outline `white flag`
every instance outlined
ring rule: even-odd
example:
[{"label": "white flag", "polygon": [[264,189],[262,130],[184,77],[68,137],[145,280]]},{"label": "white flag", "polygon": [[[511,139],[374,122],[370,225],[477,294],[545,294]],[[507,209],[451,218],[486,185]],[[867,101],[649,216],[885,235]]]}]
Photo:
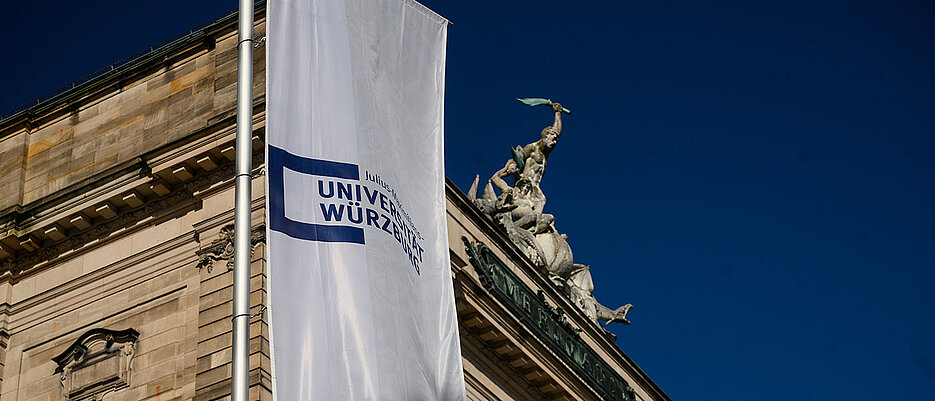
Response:
[{"label": "white flag", "polygon": [[464,383],[448,250],[443,167],[443,101],[447,21],[418,3],[407,0],[273,0],[268,4],[267,119],[267,229],[274,392],[279,401],[330,400],[455,400],[464,398]]}]

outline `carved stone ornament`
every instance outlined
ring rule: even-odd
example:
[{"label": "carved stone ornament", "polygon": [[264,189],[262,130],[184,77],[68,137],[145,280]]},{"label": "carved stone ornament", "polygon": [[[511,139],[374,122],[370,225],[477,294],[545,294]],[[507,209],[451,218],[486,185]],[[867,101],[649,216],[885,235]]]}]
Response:
[{"label": "carved stone ornament", "polygon": [[84,333],[65,351],[52,359],[57,365],[55,373],[59,374],[64,399],[71,401],[90,400],[99,401],[108,393],[129,387],[131,364],[140,334],[132,328],[120,331],[116,331],[102,328],[95,328]]},{"label": "carved stone ornament", "polygon": [[[207,272],[211,273],[214,261],[226,260],[226,266],[229,271],[233,270],[234,242],[234,224],[228,224],[221,228],[218,238],[195,253],[199,256],[199,260],[196,266],[198,269],[207,268]],[[252,258],[254,248],[259,244],[265,242],[265,226],[261,225],[251,231],[251,256]]]},{"label": "carved stone ornament", "polygon": [[[488,181],[482,194],[478,199],[479,175],[475,179],[467,195],[482,212],[504,231],[507,236],[551,281],[558,288],[565,293],[586,316],[594,322],[603,321],[630,324],[625,315],[633,306],[628,304],[614,310],[600,304],[592,295],[594,289],[589,266],[576,263],[566,235],[556,231],[554,215],[544,213],[546,198],[540,187],[540,183],[544,175],[548,156],[554,149],[562,133],[562,115],[571,113],[560,104],[546,99],[517,99],[530,106],[547,105],[554,113],[553,124],[542,129],[539,141],[512,149],[512,156],[501,169],[494,173]],[[512,187],[505,179],[513,180]]]}]

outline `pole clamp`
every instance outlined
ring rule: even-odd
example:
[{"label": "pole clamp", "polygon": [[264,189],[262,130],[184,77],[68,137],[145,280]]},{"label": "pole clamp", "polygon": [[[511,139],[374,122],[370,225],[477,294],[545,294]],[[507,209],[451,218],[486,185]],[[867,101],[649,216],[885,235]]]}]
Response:
[{"label": "pole clamp", "polygon": [[267,310],[267,306],[265,305],[261,305],[261,306],[257,312],[252,314],[246,313],[248,314],[241,314],[233,315],[232,319],[230,320],[234,321],[239,317],[247,317],[250,319],[261,315]]}]

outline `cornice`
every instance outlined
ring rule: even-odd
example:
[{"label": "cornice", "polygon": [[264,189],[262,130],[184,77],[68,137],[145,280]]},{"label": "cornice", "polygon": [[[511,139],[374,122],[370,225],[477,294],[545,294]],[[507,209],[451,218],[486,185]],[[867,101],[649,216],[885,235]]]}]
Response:
[{"label": "cornice", "polygon": [[[139,204],[117,213],[111,210],[112,215],[94,219],[83,217],[95,223],[78,230],[72,226],[73,233],[55,240],[48,238],[43,241],[28,233],[21,237],[40,245],[33,249],[24,248],[9,257],[0,260],[0,281],[5,279],[15,282],[25,275],[29,274],[55,262],[60,258],[82,249],[91,242],[108,239],[119,232],[128,233],[143,226],[161,221],[199,207],[201,200],[201,192],[220,182],[231,181],[233,177],[234,165],[230,160],[217,160],[220,164],[211,171],[184,170],[189,174],[193,172],[197,174],[179,178],[177,183],[170,183],[162,176],[155,175],[144,185],[162,188],[165,193],[152,192],[147,199],[140,196]],[[264,156],[262,150],[254,150],[252,163],[256,166],[262,165]],[[79,212],[78,216],[88,216],[83,212]],[[135,189],[128,193],[139,194]],[[62,227],[55,222],[52,227]],[[105,200],[104,205],[113,205]],[[116,206],[106,206],[116,209]]]},{"label": "cornice", "polygon": [[513,360],[507,356],[496,353],[475,331],[466,328],[461,326],[461,343],[463,348],[468,348],[477,353],[485,355],[487,361],[497,361],[501,363],[488,363],[486,368],[499,370],[499,374],[503,376],[509,376],[510,380],[508,382],[518,387],[522,387],[521,391],[535,395],[539,399],[547,399],[555,397],[548,397],[543,394],[537,389],[536,385],[524,377],[524,372],[517,367],[513,365]]},{"label": "cornice", "polygon": [[[104,197],[107,192],[126,184],[132,183],[139,179],[159,179],[175,173],[171,171],[180,165],[179,160],[191,159],[193,165],[206,156],[215,163],[220,158],[232,159],[235,115],[220,114],[225,117],[215,119],[209,124],[175,140],[148,151],[130,160],[118,164],[26,205],[15,205],[0,211],[0,234],[0,238],[12,234],[23,236],[26,232],[34,230],[29,226],[39,224],[49,218],[55,219],[55,214],[68,209],[79,208],[90,199],[98,199]],[[265,98],[261,97],[254,101],[254,124],[261,124],[265,118]],[[265,127],[260,127],[254,134],[254,151],[262,149]],[[219,147],[217,142],[226,140],[223,146]]]},{"label": "cornice", "polygon": [[624,362],[623,367],[630,375],[633,380],[631,384],[635,384],[652,394],[654,400],[672,401],[657,384],[653,382],[645,372],[593,323],[563,294],[558,291],[539,271],[533,262],[520,251],[508,238],[504,232],[483,214],[451,180],[446,177],[446,193],[449,200],[466,217],[482,231],[487,234],[490,241],[489,245],[498,249],[518,268],[524,271],[526,276],[532,279],[538,287],[556,307],[561,309],[582,331],[581,335],[586,335],[594,341],[608,354],[615,356]]},{"label": "cornice", "polygon": [[559,360],[603,399],[622,401],[636,400],[634,390],[622,376],[606,361],[597,354],[578,334],[582,331],[574,327],[566,320],[562,309],[551,306],[545,298],[542,290],[536,291],[524,284],[517,274],[510,269],[482,242],[473,242],[462,236],[471,265],[477,273],[486,293],[496,298],[523,327]]},{"label": "cornice", "polygon": [[[550,349],[536,337],[534,333],[500,302],[487,294],[482,285],[464,271],[456,273],[456,295],[459,326],[463,339],[476,340],[478,345],[489,350],[512,368],[515,374],[514,379],[519,379],[541,392],[549,392],[547,399],[560,398],[558,394],[564,392],[588,399],[600,399],[598,393],[565,364],[558,359]],[[542,385],[548,387],[550,391],[543,391]]]}]

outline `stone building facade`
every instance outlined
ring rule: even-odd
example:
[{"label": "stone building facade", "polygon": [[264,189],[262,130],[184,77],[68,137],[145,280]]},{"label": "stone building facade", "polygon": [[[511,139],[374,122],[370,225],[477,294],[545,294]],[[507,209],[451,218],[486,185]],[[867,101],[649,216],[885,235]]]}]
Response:
[{"label": "stone building facade", "polygon": [[[237,62],[236,13],[214,21],[153,50],[0,119],[0,398],[4,401],[105,400],[229,400],[232,276],[233,171]],[[595,325],[572,305],[457,187],[447,183],[447,204],[451,259],[458,309],[468,400],[668,400],[668,396]],[[264,131],[265,47],[255,50],[253,234],[251,304],[256,313],[251,324],[250,359],[250,399],[271,400],[269,333],[262,307],[266,298],[263,151]],[[257,5],[256,37],[265,36],[264,6]]]}]

